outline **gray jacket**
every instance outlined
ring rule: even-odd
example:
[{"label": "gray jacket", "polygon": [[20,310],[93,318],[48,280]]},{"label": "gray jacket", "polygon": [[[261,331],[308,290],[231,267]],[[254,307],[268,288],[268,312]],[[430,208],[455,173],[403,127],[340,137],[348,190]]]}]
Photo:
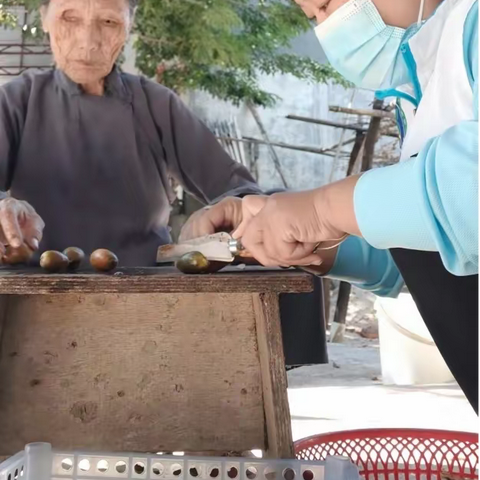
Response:
[{"label": "gray jacket", "polygon": [[116,67],[106,80],[106,90],[103,98],[84,94],[80,87],[58,70],[25,75],[0,88],[0,190],[10,191],[13,197],[29,202],[44,219],[46,226],[40,250],[54,249],[61,250],[69,246],[79,246],[88,254],[96,248],[106,248],[116,252],[123,266],[154,265],[157,246],[170,241],[167,225],[172,197],[168,177],[172,176],[189,192],[206,204],[229,192],[234,195],[260,192],[247,170],[227,155],[211,133],[185,106],[175,94],[158,84],[143,78],[122,73]]}]

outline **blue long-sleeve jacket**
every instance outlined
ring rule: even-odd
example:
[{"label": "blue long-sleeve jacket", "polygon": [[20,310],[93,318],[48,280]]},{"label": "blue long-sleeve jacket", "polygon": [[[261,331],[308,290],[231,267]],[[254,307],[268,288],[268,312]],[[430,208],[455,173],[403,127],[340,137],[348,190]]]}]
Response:
[{"label": "blue long-sleeve jacket", "polygon": [[447,270],[458,276],[477,274],[478,270],[478,5],[476,2],[468,15],[464,28],[463,41],[465,66],[473,93],[475,117],[471,120],[460,122],[426,143],[416,157],[393,166],[370,171],[362,176],[357,185],[354,198],[355,212],[363,238],[351,237],[340,247],[335,264],[328,276],[351,282],[380,296],[397,296],[403,286],[403,280],[388,250],[392,248],[403,248],[439,252]]}]

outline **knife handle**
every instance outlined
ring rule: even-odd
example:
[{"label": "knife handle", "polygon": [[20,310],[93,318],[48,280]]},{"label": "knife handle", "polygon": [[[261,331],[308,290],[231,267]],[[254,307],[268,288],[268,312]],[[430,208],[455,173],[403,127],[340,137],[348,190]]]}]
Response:
[{"label": "knife handle", "polygon": [[[234,257],[239,258],[239,257],[256,261],[252,255],[242,246],[241,240],[237,239],[233,239],[229,241],[229,247],[230,251]],[[302,267],[299,266],[295,267],[288,267],[291,268],[295,268],[315,276],[320,276],[326,274],[320,266],[306,266]]]}]

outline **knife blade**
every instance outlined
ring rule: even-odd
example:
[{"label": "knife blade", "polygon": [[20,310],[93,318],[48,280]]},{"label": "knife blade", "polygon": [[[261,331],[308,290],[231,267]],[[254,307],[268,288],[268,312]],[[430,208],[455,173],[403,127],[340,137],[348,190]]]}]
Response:
[{"label": "knife blade", "polygon": [[250,257],[247,251],[244,250],[240,242],[234,239],[227,233],[222,232],[217,234],[209,235],[177,244],[170,244],[159,247],[157,254],[157,264],[174,263],[187,253],[198,252],[205,256],[208,260],[220,262],[231,263],[238,257]]}]

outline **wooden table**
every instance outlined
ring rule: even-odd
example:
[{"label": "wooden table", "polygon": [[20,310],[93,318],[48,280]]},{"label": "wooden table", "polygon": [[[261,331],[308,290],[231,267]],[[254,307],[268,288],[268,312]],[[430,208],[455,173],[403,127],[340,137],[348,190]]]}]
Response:
[{"label": "wooden table", "polygon": [[216,454],[261,449],[276,457],[293,457],[293,450],[278,306],[278,294],[312,291],[312,280],[309,275],[293,271],[229,271],[207,276],[185,276],[169,268],[144,269],[121,269],[111,276],[89,273],[47,275],[38,270],[0,270],[0,455],[13,454],[31,441],[46,441],[61,449],[150,452],[165,451],[210,451]]}]

